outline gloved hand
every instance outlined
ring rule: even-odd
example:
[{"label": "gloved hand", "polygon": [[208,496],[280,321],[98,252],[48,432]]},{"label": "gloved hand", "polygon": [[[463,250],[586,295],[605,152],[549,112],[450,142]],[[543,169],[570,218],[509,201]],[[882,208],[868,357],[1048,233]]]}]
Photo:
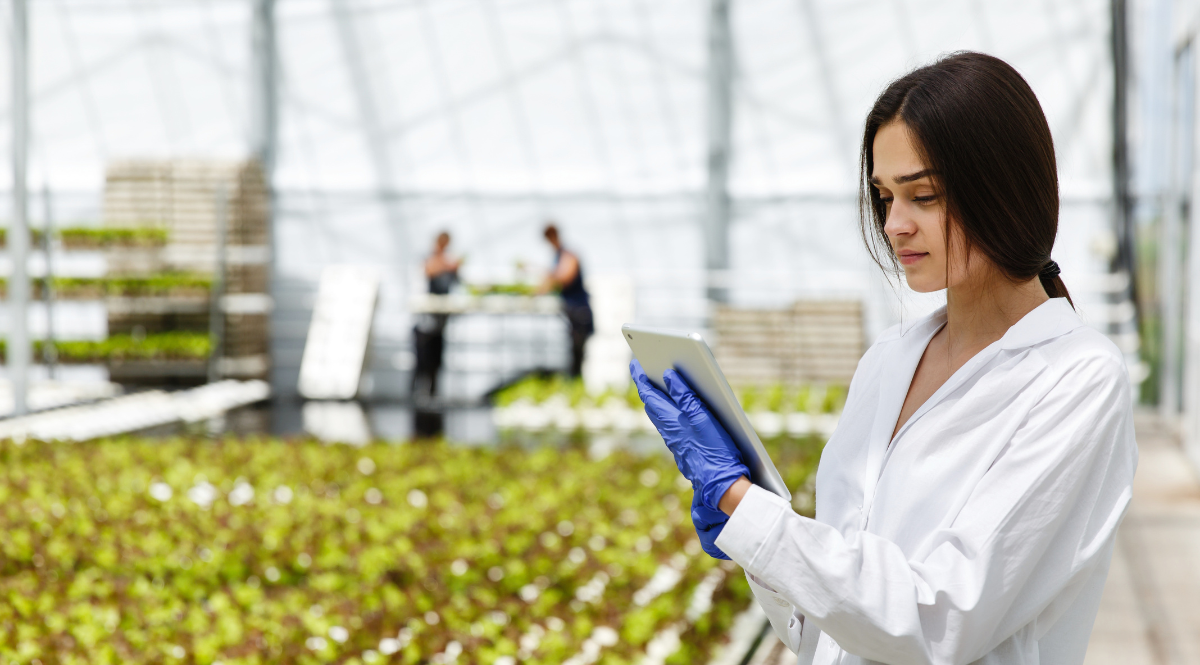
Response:
[{"label": "gloved hand", "polygon": [[699,493],[694,493],[691,511],[691,518],[704,552],[713,558],[727,560],[731,559],[715,545],[715,541],[722,531],[729,517],[719,510],[714,511],[707,508],[699,501]]},{"label": "gloved hand", "polygon": [[636,358],[629,366],[647,414],[662,436],[682,474],[691,482],[699,504],[709,511],[720,513],[718,504],[731,485],[742,476],[750,477],[749,471],[729,435],[678,373],[668,369],[663,376],[670,397],[652,385]]}]

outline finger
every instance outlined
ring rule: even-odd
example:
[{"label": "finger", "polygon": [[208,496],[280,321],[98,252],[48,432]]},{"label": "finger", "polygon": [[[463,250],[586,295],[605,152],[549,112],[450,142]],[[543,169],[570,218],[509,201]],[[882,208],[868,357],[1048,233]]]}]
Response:
[{"label": "finger", "polygon": [[[634,379],[634,384],[637,388],[637,395],[641,397],[643,404],[649,406],[651,401],[658,402],[665,402],[674,407],[674,401],[650,382],[650,377],[646,376],[646,372],[640,371],[634,375],[634,364],[630,363],[630,374]],[[637,369],[641,370],[642,366],[638,364]],[[678,407],[673,409],[678,412]],[[633,363],[637,363],[636,359]]]},{"label": "finger", "polygon": [[719,510],[714,510],[708,507],[704,504],[702,494],[694,489],[691,510],[693,517],[699,516],[703,516],[706,522],[712,523],[723,522],[727,520],[729,516]]},{"label": "finger", "polygon": [[686,413],[692,424],[697,424],[704,420],[713,420],[708,408],[688,383],[688,379],[683,378],[677,371],[669,370],[662,372],[662,383],[666,383],[667,393],[682,412]]},{"label": "finger", "polygon": [[[691,512],[692,522],[698,533],[702,533],[721,528],[728,522],[728,517],[720,512],[720,517],[709,512],[700,513],[694,508]],[[701,511],[705,511],[708,509],[700,508]]]},{"label": "finger", "polygon": [[652,406],[657,409],[667,409],[668,412],[678,412],[678,408],[672,400],[664,393],[652,384],[644,372],[635,378],[635,383],[640,397],[644,404],[648,407]]},{"label": "finger", "polygon": [[668,447],[674,455],[677,466],[682,474],[692,484],[694,491],[697,486],[696,478],[697,474],[693,471],[693,467],[689,458],[690,449],[685,445],[681,445],[676,441],[666,441]]},{"label": "finger", "polygon": [[631,376],[640,393],[644,390],[659,392],[657,388],[653,386],[648,377],[645,373],[639,362],[635,358],[630,364]]},{"label": "finger", "polygon": [[694,414],[707,412],[706,407],[683,377],[674,370],[670,368],[664,372],[663,379],[670,397],[682,410],[690,414]]},{"label": "finger", "polygon": [[691,509],[691,516],[694,524],[698,529],[707,530],[715,526],[723,524],[728,521],[729,516],[718,510],[713,510],[705,506],[700,498],[699,492],[694,492],[694,496]]},{"label": "finger", "polygon": [[642,373],[635,377],[635,384],[638,390],[639,396],[643,403],[645,412],[666,443],[668,447],[676,457],[677,466],[684,472],[685,466],[678,457],[677,451],[672,448],[672,442],[676,440],[682,422],[687,422],[686,418],[670,398],[651,384],[646,374]]},{"label": "finger", "polygon": [[639,377],[646,377],[645,373],[639,361],[635,358],[630,363],[629,367],[631,376],[636,383],[639,379]]}]

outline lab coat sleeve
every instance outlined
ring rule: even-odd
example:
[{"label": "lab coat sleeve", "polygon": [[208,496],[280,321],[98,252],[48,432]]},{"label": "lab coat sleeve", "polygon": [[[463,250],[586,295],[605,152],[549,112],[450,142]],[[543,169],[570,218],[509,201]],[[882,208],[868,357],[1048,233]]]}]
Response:
[{"label": "lab coat sleeve", "polygon": [[802,636],[803,624],[803,615],[799,615],[792,604],[777,592],[765,586],[751,574],[747,572],[747,578],[752,592],[767,616],[777,637],[793,652],[798,652]]},{"label": "lab coat sleeve", "polygon": [[1100,357],[1081,362],[1064,374],[1025,417],[950,526],[936,534],[937,541],[922,560],[909,560],[896,544],[863,530],[844,537],[837,529],[796,514],[785,500],[755,486],[747,493],[716,542],[724,552],[794,605],[810,626],[830,635],[844,650],[864,658],[897,664],[966,664],[980,658],[1023,627],[1037,620],[1037,633],[1045,633],[1084,578],[1107,558],[1116,528],[1128,504],[1136,459],[1129,384],[1116,358]]}]

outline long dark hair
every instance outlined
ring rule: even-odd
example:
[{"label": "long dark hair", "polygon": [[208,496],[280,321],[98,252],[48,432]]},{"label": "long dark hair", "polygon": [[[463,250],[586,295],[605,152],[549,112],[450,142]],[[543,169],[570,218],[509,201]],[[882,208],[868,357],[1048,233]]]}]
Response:
[{"label": "long dark hair", "polygon": [[947,224],[957,223],[969,248],[981,251],[1008,278],[1019,282],[1039,276],[1048,296],[1071,298],[1050,257],[1058,226],[1059,198],[1056,162],[1051,132],[1036,96],[1021,74],[1002,60],[982,53],[958,52],[915,70],[892,82],[878,97],[866,121],[860,157],[860,220],[864,240],[874,260],[885,270],[899,270],[885,227],[886,210],[877,190],[868,182],[873,170],[873,142],[880,127],[900,119],[916,139],[915,148],[934,174],[935,186],[945,202]]}]

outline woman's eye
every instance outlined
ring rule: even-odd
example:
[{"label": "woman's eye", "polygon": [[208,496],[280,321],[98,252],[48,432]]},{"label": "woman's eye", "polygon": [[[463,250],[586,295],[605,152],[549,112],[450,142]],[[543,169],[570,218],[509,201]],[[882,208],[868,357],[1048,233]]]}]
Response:
[{"label": "woman's eye", "polygon": [[927,205],[932,203],[937,200],[937,195],[929,195],[925,196],[918,196],[911,199],[918,204]]},{"label": "woman's eye", "polygon": [[885,197],[884,196],[880,196],[880,200],[885,204],[891,204],[893,201],[894,197],[889,196]]}]

